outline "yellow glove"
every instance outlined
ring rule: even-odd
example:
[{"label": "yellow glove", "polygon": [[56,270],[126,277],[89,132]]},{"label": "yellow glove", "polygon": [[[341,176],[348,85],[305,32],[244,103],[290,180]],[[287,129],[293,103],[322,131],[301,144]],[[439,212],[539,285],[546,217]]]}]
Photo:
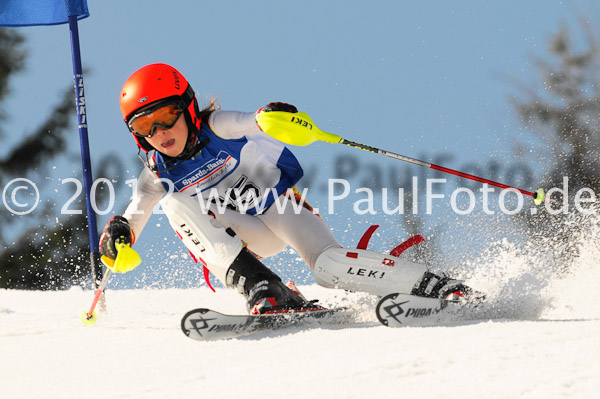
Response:
[{"label": "yellow glove", "polygon": [[305,146],[316,141],[323,141],[331,143],[338,143],[342,140],[340,136],[321,131],[314,123],[306,112],[294,113],[279,111],[266,111],[259,110],[256,116],[257,124],[262,131],[280,141],[287,144],[301,146]]}]

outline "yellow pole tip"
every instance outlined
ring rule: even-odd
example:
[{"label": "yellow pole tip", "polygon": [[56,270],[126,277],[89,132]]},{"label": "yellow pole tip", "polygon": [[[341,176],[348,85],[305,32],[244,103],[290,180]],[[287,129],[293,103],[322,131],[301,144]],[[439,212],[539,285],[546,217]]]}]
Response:
[{"label": "yellow pole tip", "polygon": [[84,325],[91,325],[95,324],[97,320],[97,316],[96,312],[92,312],[92,313],[91,317],[88,316],[88,312],[86,311],[84,311],[81,316],[81,319]]},{"label": "yellow pole tip", "polygon": [[545,192],[543,188],[539,188],[536,192],[534,197],[534,201],[535,205],[541,205],[543,202],[545,198]]}]

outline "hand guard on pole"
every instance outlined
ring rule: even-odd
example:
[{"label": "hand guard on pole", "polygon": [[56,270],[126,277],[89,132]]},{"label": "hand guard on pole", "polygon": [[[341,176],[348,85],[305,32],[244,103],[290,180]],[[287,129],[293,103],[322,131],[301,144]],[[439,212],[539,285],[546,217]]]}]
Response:
[{"label": "hand guard on pole", "polygon": [[264,111],[265,106],[256,113],[256,120],[259,127],[263,132],[286,144],[301,146],[305,146],[317,141],[323,141],[333,143],[338,143],[342,140],[340,136],[321,131],[314,123],[308,114],[304,112],[300,112],[292,113],[273,109],[269,111]]},{"label": "hand guard on pole", "polygon": [[142,262],[138,254],[131,248],[133,237],[128,221],[123,216],[115,216],[108,221],[103,231],[100,241],[100,247],[102,255],[102,262],[114,272],[125,273],[137,267]]}]

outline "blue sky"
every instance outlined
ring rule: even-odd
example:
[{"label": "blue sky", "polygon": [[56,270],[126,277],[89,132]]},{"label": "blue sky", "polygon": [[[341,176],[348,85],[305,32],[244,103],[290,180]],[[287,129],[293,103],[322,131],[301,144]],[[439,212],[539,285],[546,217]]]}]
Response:
[{"label": "blue sky", "polygon": [[[135,146],[121,119],[117,96],[123,83],[135,69],[152,62],[168,62],[180,70],[191,83],[200,98],[207,96],[219,97],[223,109],[253,111],[270,101],[289,101],[310,114],[319,127],[342,137],[428,161],[444,154],[445,166],[457,169],[477,166],[485,173],[485,166],[492,159],[501,165],[499,180],[515,160],[512,147],[516,139],[528,143],[529,138],[508,101],[511,95],[520,94],[512,79],[535,86],[540,78],[533,64],[534,57],[545,56],[550,36],[562,25],[577,27],[580,16],[600,15],[594,1],[440,1],[418,2],[390,1],[305,1],[301,2],[233,1],[156,1],[88,0],[91,16],[79,22],[83,66],[90,71],[84,76],[93,162],[108,153],[117,154],[126,165],[116,182],[135,177],[140,169]],[[12,94],[7,103],[7,120],[5,144],[31,130],[42,121],[62,90],[73,84],[68,26],[19,28],[27,39],[27,70],[11,82]],[[293,150],[319,187],[336,173],[335,156],[353,156],[361,165],[355,183],[371,179],[373,167],[394,174],[394,168],[413,168],[414,174],[423,173],[414,167],[344,147],[323,143]],[[342,211],[326,218],[342,242],[349,246],[371,221]],[[164,220],[160,230],[152,222],[147,235],[155,251],[168,251],[173,237]],[[80,167],[77,159],[56,160],[55,178],[69,177]],[[380,217],[388,229],[383,235],[403,236],[403,229],[396,218]],[[324,209],[328,199],[317,189],[308,200]],[[71,154],[79,154],[78,135],[74,128]],[[115,211],[121,212],[127,200],[122,198]],[[155,249],[157,242],[166,242],[165,249]]]}]

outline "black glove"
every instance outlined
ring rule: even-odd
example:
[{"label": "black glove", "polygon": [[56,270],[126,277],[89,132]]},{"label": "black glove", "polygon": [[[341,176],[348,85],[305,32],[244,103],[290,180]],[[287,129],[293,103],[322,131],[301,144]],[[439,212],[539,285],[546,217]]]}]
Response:
[{"label": "black glove", "polygon": [[298,113],[298,109],[293,105],[281,102],[271,102],[259,110],[259,112],[263,112],[280,111],[292,113]]},{"label": "black glove", "polygon": [[127,220],[121,216],[114,216],[109,221],[104,228],[103,233],[100,239],[100,248],[102,255],[112,259],[116,259],[117,251],[115,244],[118,242],[120,243],[131,244],[132,238],[131,229]]}]

